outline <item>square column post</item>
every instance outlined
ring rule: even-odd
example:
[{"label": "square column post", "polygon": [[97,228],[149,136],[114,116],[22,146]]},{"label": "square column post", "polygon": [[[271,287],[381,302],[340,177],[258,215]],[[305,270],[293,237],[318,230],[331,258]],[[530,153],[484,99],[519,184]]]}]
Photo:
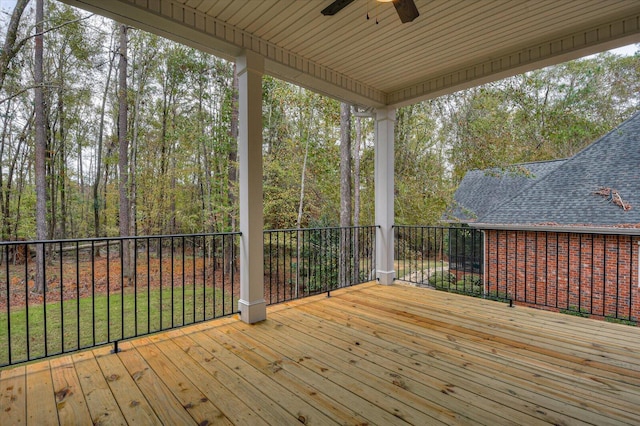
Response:
[{"label": "square column post", "polygon": [[262,76],[264,72],[264,58],[256,53],[248,51],[237,58],[239,125],[238,133],[240,228],[242,234],[240,240],[240,298],[238,305],[241,320],[247,323],[255,323],[266,319],[266,302],[264,298],[263,227],[263,194],[262,131]]},{"label": "square column post", "polygon": [[375,220],[378,227],[376,237],[376,275],[380,284],[387,285],[393,284],[395,278],[394,261],[394,233],[393,229],[394,219],[394,146],[395,108],[381,108],[376,110],[375,135]]}]

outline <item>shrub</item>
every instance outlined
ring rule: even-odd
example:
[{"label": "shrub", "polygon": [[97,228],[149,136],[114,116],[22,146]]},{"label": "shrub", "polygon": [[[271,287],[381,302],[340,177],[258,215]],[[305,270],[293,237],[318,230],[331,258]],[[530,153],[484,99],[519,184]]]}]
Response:
[{"label": "shrub", "polygon": [[605,317],[605,321],[613,323],[617,323],[632,326],[638,326],[638,322],[627,318],[616,318],[612,316],[608,315],[606,316]]},{"label": "shrub", "polygon": [[434,287],[439,289],[450,288],[452,284],[455,284],[456,280],[455,275],[449,273],[444,271],[437,271],[430,276],[428,280],[429,284]]},{"label": "shrub", "polygon": [[469,277],[467,277],[467,281],[469,284],[470,282],[472,286],[482,288],[483,286],[483,281],[481,276],[477,275],[473,275]]},{"label": "shrub", "polygon": [[465,279],[460,280],[456,282],[455,287],[456,291],[463,293],[472,294],[482,294],[482,283],[481,279],[477,279],[480,277],[467,277],[465,281]]}]

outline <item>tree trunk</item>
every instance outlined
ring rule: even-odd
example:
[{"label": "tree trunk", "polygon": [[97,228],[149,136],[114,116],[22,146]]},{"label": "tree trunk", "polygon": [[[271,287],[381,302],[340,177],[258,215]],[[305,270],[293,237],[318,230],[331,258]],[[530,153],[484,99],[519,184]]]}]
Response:
[{"label": "tree trunk", "polygon": [[109,62],[107,76],[104,91],[102,95],[101,111],[98,136],[98,141],[96,167],[95,180],[93,186],[93,201],[94,223],[94,232],[96,237],[101,237],[100,210],[101,205],[100,200],[100,191],[99,193],[102,170],[102,157],[104,133],[106,105],[113,66],[113,56]]},{"label": "tree trunk", "polygon": [[360,188],[361,184],[360,177],[360,172],[362,136],[362,121],[361,117],[356,117],[356,130],[355,128],[356,136],[353,158],[354,160],[354,185],[353,191],[354,201],[353,224],[355,226],[359,226],[359,219],[361,206],[360,193]]},{"label": "tree trunk", "polygon": [[60,147],[59,150],[59,169],[57,175],[59,181],[60,197],[60,209],[61,213],[60,222],[60,234],[59,238],[66,239],[67,237],[67,228],[66,226],[68,217],[67,210],[66,177],[67,172],[66,155],[66,137],[64,103],[64,82],[62,74],[64,65],[60,64],[60,73],[58,93],[58,100],[59,132],[58,130]]},{"label": "tree trunk", "polygon": [[26,174],[25,170],[31,170],[32,165],[31,160],[31,156],[27,154],[25,149],[22,156],[21,161],[18,162],[19,166],[19,170],[17,174],[18,178],[16,189],[17,197],[15,211],[15,219],[12,234],[16,240],[17,239],[18,233],[18,225],[21,221],[22,194],[24,193],[25,187],[25,174]]},{"label": "tree trunk", "polygon": [[0,52],[0,90],[2,89],[9,67],[9,63],[18,52],[24,43],[24,40],[16,45],[16,39],[19,27],[20,20],[29,0],[17,0],[14,7],[6,34],[4,43]]},{"label": "tree trunk", "polygon": [[[232,94],[231,99],[232,103],[231,108],[230,135],[230,142],[228,154],[228,201],[229,211],[228,224],[231,232],[235,231],[237,226],[236,221],[236,212],[235,208],[236,200],[235,191],[237,187],[238,174],[236,165],[237,161],[238,133],[239,97],[238,93],[239,89],[239,84],[236,65],[234,62],[233,69],[233,73]],[[225,256],[228,271],[230,271],[234,264],[233,259],[234,241],[232,238],[232,244],[227,245]],[[246,159],[241,160],[246,161]]]},{"label": "tree trunk", "polygon": [[[118,98],[119,102],[118,125],[119,158],[119,229],[121,238],[130,236],[129,216],[130,218],[128,171],[129,167],[128,154],[129,147],[127,136],[127,29],[126,25],[121,25],[120,29],[119,70],[119,86]],[[124,276],[129,279],[132,277],[130,261],[130,240],[122,240],[122,256],[121,261]]]},{"label": "tree trunk", "polygon": [[340,288],[348,284],[350,250],[348,249],[349,245],[349,238],[350,230],[345,228],[351,226],[351,211],[352,207],[351,190],[351,129],[350,120],[351,116],[350,105],[345,103],[341,103],[340,122],[340,228],[341,226],[340,251],[339,284]]},{"label": "tree trunk", "polygon": [[340,227],[346,227],[351,226],[351,211],[352,207],[351,188],[351,125],[350,120],[351,116],[350,109],[350,105],[341,102],[340,125]]},{"label": "tree trunk", "polygon": [[[3,241],[7,241],[9,238],[9,232],[7,232],[9,228],[9,191],[12,175],[7,172],[7,184],[5,187],[4,174],[0,172],[0,189],[2,192],[0,199],[2,200],[0,204],[1,206],[0,213],[1,211],[2,222],[1,227],[2,231],[0,237]],[[7,103],[7,113],[4,113],[3,128],[0,143],[0,161],[1,163],[5,156],[5,149],[7,142],[7,137],[9,133],[8,127],[9,129],[10,116],[8,113],[11,107],[11,99]],[[0,252],[0,259],[2,255]]]},{"label": "tree trunk", "polygon": [[[202,209],[203,225],[202,232],[213,232],[214,228],[214,216],[212,198],[212,192],[211,181],[212,177],[211,164],[211,153],[208,146],[209,141],[215,138],[217,135],[210,134],[205,137],[201,138],[201,142],[200,146],[201,151],[198,157],[198,162],[201,167],[200,178],[200,185]],[[202,83],[199,88],[198,109],[198,123],[201,134],[205,135],[205,116],[203,102],[203,95],[206,89]]]},{"label": "tree trunk", "polygon": [[[309,148],[309,144],[315,109],[315,104],[312,103],[306,135],[303,134],[302,129],[302,125],[300,125],[300,139],[306,138],[300,182],[300,193],[297,219],[296,224],[298,245],[297,243],[296,272],[296,292],[295,297],[297,298],[302,286],[300,279],[300,267],[302,255],[302,250],[304,243],[303,238],[304,234],[301,230],[301,223],[303,214],[305,187],[306,170]],[[302,110],[300,116],[300,122],[302,118]]]},{"label": "tree trunk", "polygon": [[[230,135],[230,144],[228,154],[228,178],[229,182],[228,193],[228,204],[231,208],[235,203],[235,188],[237,184],[238,175],[237,174],[237,159],[238,117],[239,113],[238,106],[238,78],[236,65],[234,63],[233,68],[233,74],[232,93],[231,100],[232,104],[231,108]],[[236,227],[235,218],[235,209],[229,209],[229,225],[231,231],[235,231]]]},{"label": "tree trunk", "polygon": [[131,157],[130,177],[130,214],[129,218],[130,224],[130,230],[133,235],[138,235],[137,216],[137,177],[136,173],[138,165],[138,117],[139,101],[135,100],[138,105],[135,106],[135,117],[133,121],[134,129],[133,131]]},{"label": "tree trunk", "polygon": [[[34,95],[35,111],[35,169],[36,191],[36,238],[41,241],[47,238],[47,228],[46,211],[47,203],[46,198],[47,194],[46,187],[46,145],[45,112],[43,89],[44,80],[43,69],[43,38],[44,0],[36,0],[36,27],[34,63],[35,91]],[[44,280],[45,248],[44,244],[38,244],[36,248],[36,267],[34,291],[41,294],[44,290],[45,284]]]},{"label": "tree trunk", "polygon": [[[163,196],[160,200],[160,211],[165,213],[157,219],[158,227],[162,233],[168,233],[167,229],[172,221],[171,210],[167,216],[167,199],[166,194],[169,189],[167,185],[166,176],[169,170],[169,162],[170,150],[168,146],[169,123],[172,105],[173,105],[173,98],[168,65],[166,74],[163,78],[163,91],[162,112],[161,135],[160,162],[160,172],[161,180],[160,189]],[[166,219],[165,219],[169,215],[168,224]]]},{"label": "tree trunk", "polygon": [[[14,182],[19,182],[23,181],[23,173],[27,162],[24,158],[26,154],[22,151],[29,149],[27,148],[23,149],[22,147],[27,145],[27,140],[31,132],[32,127],[34,124],[34,115],[35,113],[32,109],[32,114],[26,122],[17,138],[19,143],[13,152],[10,164],[7,171],[7,178],[2,184],[2,200],[0,203],[2,206],[1,210],[4,221],[2,231],[2,236],[3,240],[13,240],[16,236],[16,231],[19,221],[17,215],[12,227],[9,219],[11,214],[11,199],[13,191]],[[15,191],[18,197],[21,197],[22,191],[19,186]],[[0,158],[4,158],[4,150],[0,156]],[[26,170],[30,169],[30,164],[27,164]],[[20,202],[15,208],[19,208]],[[2,144],[4,147],[4,138]]]},{"label": "tree trunk", "polygon": [[[354,227],[359,227],[360,203],[360,156],[362,140],[362,118],[358,116],[355,119],[356,123],[355,136],[356,136],[353,156],[354,162],[354,185],[353,192],[354,200],[353,223]],[[359,241],[359,228],[354,230],[353,246],[354,270],[354,276],[358,279],[360,262]]]},{"label": "tree trunk", "polygon": [[[80,141],[80,132],[77,132],[77,163],[78,174],[80,194],[82,194],[82,204],[80,208],[80,218],[78,222],[80,224],[88,230],[89,226],[89,218],[87,217],[86,206],[85,198],[87,194],[85,184],[85,179],[83,163],[83,150],[82,144]],[[73,233],[77,236],[77,227],[73,221],[73,217],[71,220],[71,228]]]}]

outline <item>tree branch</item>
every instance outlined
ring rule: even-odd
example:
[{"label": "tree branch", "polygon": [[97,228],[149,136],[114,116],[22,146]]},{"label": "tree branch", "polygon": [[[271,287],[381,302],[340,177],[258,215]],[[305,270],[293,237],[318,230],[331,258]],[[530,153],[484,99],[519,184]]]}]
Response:
[{"label": "tree branch", "polygon": [[[56,26],[47,29],[42,32],[42,35],[46,34],[53,31],[57,30],[67,25],[68,25],[86,20],[94,16],[94,14],[90,14],[90,15],[73,20],[65,22]],[[40,34],[36,33],[26,37],[19,41],[11,52],[13,57],[22,47],[26,42]]]},{"label": "tree branch", "polygon": [[59,86],[53,85],[41,84],[43,85],[34,85],[26,87],[15,93],[5,98],[0,100],[0,105],[8,101],[17,97],[23,93],[36,88],[59,88]]}]

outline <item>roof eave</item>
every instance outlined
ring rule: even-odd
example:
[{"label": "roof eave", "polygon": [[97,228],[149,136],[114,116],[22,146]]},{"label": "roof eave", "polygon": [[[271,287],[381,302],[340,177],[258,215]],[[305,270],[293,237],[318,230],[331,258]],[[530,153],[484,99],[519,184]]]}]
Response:
[{"label": "roof eave", "polygon": [[640,235],[640,228],[621,227],[609,226],[589,226],[557,225],[514,224],[473,223],[467,224],[471,227],[483,230],[496,230],[519,231],[547,232],[566,233],[602,234],[613,235]]}]

